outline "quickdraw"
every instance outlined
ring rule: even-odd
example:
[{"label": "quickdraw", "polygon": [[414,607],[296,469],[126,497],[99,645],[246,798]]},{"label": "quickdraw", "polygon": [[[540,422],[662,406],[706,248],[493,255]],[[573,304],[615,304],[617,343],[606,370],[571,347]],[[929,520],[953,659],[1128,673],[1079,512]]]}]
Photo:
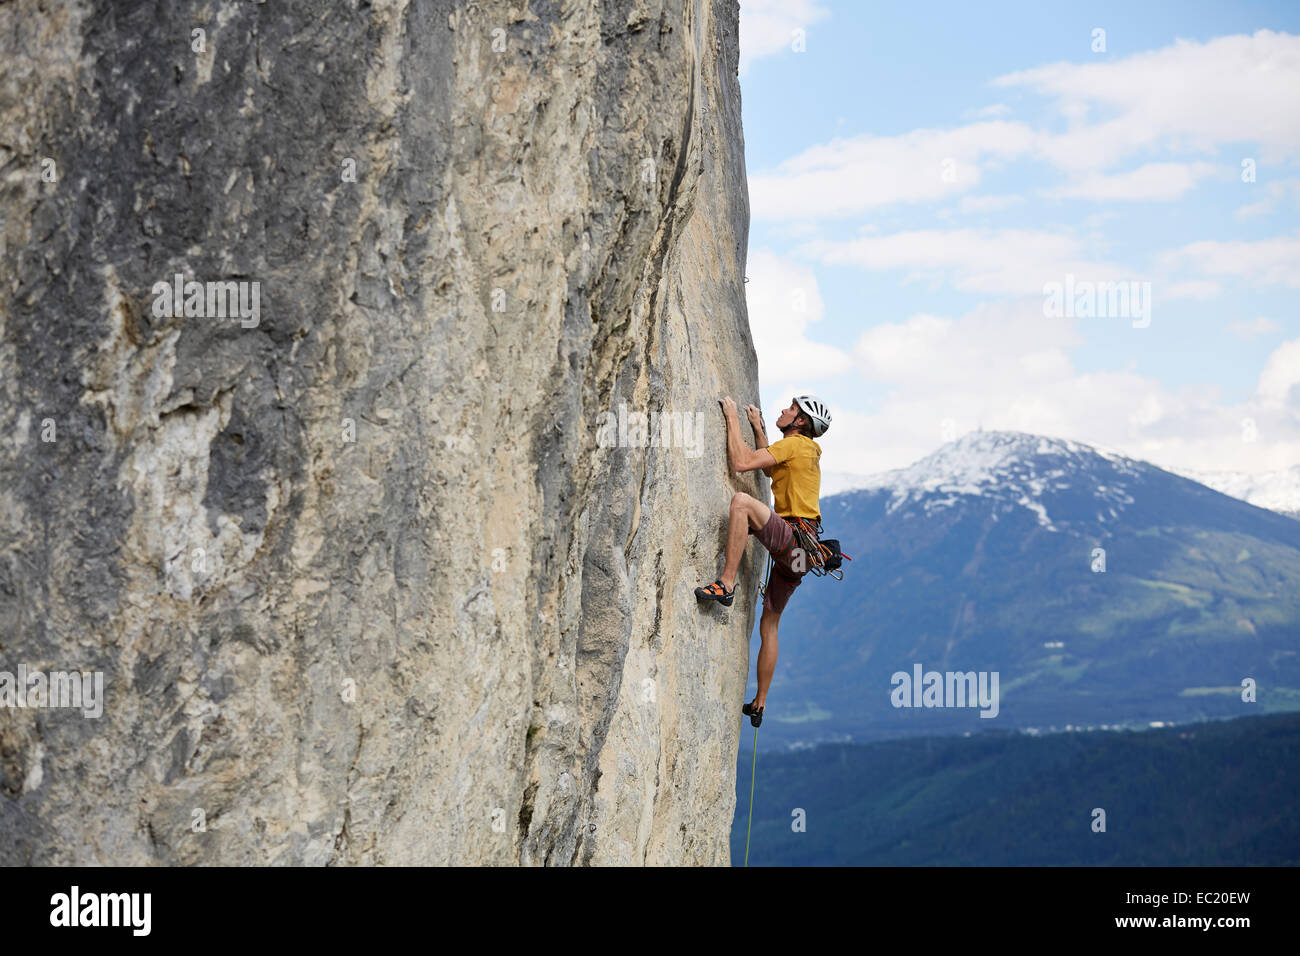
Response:
[{"label": "quickdraw", "polygon": [[807,557],[808,571],[817,576],[830,575],[838,580],[842,580],[841,560],[853,560],[840,551],[838,540],[830,539],[822,541],[820,537],[823,531],[820,519],[812,520],[800,517],[789,517],[785,519],[790,526],[799,546]]},{"label": "quickdraw", "polygon": [[[838,580],[843,580],[842,561],[852,561],[851,557],[839,550],[839,541],[834,539],[821,540],[820,536],[823,532],[820,519],[812,520],[799,517],[781,517],[790,525],[794,538],[794,545],[800,548],[807,557],[808,571],[817,576],[829,575]],[[764,580],[760,593],[765,595],[774,565],[773,557],[769,554]]]}]

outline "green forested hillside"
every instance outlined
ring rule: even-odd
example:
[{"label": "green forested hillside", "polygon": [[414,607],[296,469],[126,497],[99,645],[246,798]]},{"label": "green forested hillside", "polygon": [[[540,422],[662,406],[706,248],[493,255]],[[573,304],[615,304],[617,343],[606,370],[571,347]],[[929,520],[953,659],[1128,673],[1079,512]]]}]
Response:
[{"label": "green forested hillside", "polygon": [[[1300,865],[1300,715],[1286,714],[1202,723],[1160,730],[1055,734],[1036,737],[1013,733],[899,740],[867,744],[829,744],[794,752],[763,751],[760,733],[750,865]],[[744,859],[752,750],[739,754],[737,811],[732,833],[733,865]],[[1095,807],[1105,810],[1106,832],[1092,832]],[[806,822],[806,832],[794,832],[800,809]]]}]

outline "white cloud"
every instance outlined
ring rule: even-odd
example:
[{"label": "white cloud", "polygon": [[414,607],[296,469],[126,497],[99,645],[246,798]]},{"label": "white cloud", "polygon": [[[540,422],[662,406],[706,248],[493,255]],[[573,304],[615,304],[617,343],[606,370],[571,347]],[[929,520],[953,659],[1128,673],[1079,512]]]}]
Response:
[{"label": "white cloud", "polygon": [[1161,298],[1168,299],[1182,299],[1207,300],[1217,297],[1222,291],[1220,283],[1210,280],[1187,280],[1170,284],[1162,284],[1160,288]]},{"label": "white cloud", "polygon": [[[996,85],[1028,87],[1055,99],[1055,109],[1069,127],[1059,134],[996,118],[1010,111],[1001,103],[972,113],[987,119],[950,129],[919,129],[896,136],[858,136],[812,147],[769,171],[758,171],[750,176],[751,203],[755,220],[840,219],[889,204],[931,202],[976,187],[987,167],[1032,154],[1069,173],[1073,181],[1050,195],[1097,200],[1172,200],[1183,196],[1217,168],[1209,162],[1151,162],[1120,173],[1112,170],[1129,156],[1158,149],[1214,154],[1231,145],[1249,151],[1259,163],[1300,157],[1300,37],[1261,31],[1252,36],[1223,37],[1203,44],[1183,40],[1163,49],[1112,62],[1087,64],[1059,63],[996,78]],[[1257,203],[1239,213],[1248,216],[1267,208]],[[789,36],[772,27],[772,43]],[[1089,123],[1093,114],[1106,118]]]},{"label": "white cloud", "polygon": [[895,385],[925,389],[951,382],[956,364],[965,370],[956,374],[958,379],[977,377],[991,381],[1015,381],[1024,384],[1048,381],[1070,371],[1064,349],[1084,343],[1071,320],[1045,319],[1040,300],[1023,300],[1016,303],[983,304],[956,321],[925,314],[915,314],[902,323],[882,323],[862,332],[853,352],[866,379]]},{"label": "white cloud", "polygon": [[963,117],[969,119],[996,119],[1008,115],[1012,112],[1011,108],[1005,104],[1000,103],[990,105],[983,108],[971,109],[964,112]]},{"label": "white cloud", "polygon": [[868,270],[904,270],[912,278],[951,274],[953,285],[959,290],[981,294],[1042,295],[1046,282],[1063,282],[1069,273],[1077,280],[1098,281],[1129,281],[1143,278],[1116,265],[1091,261],[1085,257],[1080,241],[1068,235],[1036,230],[916,230],[880,236],[866,236],[844,241],[820,240],[803,244],[798,252],[818,258],[826,264],[855,265]]},{"label": "white cloud", "polygon": [[[1082,341],[1077,321],[1045,320],[1036,301],[987,303],[956,319],[923,315],[869,329],[860,337],[855,353],[863,378],[886,384],[889,393],[870,413],[836,409],[836,431],[823,440],[823,468],[831,472],[868,474],[909,464],[938,447],[946,419],[959,435],[974,428],[1018,430],[1109,446],[1164,467],[1254,471],[1283,469],[1300,458],[1300,339],[1276,349],[1264,366],[1255,399],[1229,405],[1220,404],[1222,388],[1212,384],[1171,388],[1129,369],[1081,373],[1070,360],[1069,351]],[[1243,419],[1256,423],[1258,441],[1243,440]],[[1290,408],[1280,404],[1290,394]]]},{"label": "white cloud", "polygon": [[829,16],[829,11],[813,0],[743,0],[740,4],[739,30],[740,50],[740,73],[745,73],[752,61],[792,49],[793,31],[800,29],[807,31],[809,26]]},{"label": "white cloud", "polygon": [[1294,204],[1300,204],[1300,178],[1289,178],[1258,186],[1249,183],[1254,189],[1262,189],[1264,196],[1257,201],[1241,207],[1234,214],[1235,218],[1241,221],[1258,216],[1272,213],[1288,200]]},{"label": "white cloud", "polygon": [[985,196],[964,196],[961,200],[959,209],[963,214],[984,213],[1000,211],[1023,202],[1023,197],[1012,195],[989,195]]},{"label": "white cloud", "polygon": [[[844,220],[846,239],[805,241],[788,261],[771,253],[769,301],[754,306],[765,396],[788,401],[789,391],[768,393],[777,374],[823,395],[834,407],[835,425],[824,441],[826,473],[868,473],[908,464],[937,447],[945,419],[955,423],[959,434],[973,427],[1017,429],[1108,445],[1169,468],[1278,470],[1300,459],[1300,339],[1280,344],[1261,367],[1254,395],[1225,404],[1219,384],[1170,387],[1138,372],[1135,359],[1157,346],[1147,333],[1133,330],[1133,350],[1107,371],[1081,372],[1070,359],[1089,323],[1043,317],[1043,286],[1072,274],[1077,281],[1150,280],[1173,320],[1178,300],[1214,298],[1234,278],[1258,286],[1300,287],[1300,232],[1269,239],[1194,242],[1156,256],[1149,276],[1099,259],[1108,247],[1102,231],[1115,206],[1079,220],[1075,229],[900,229],[892,218],[861,215],[893,205],[940,203],[943,213],[993,214],[1023,201],[1021,196],[977,195],[998,167],[1040,164],[1031,185],[990,186],[1030,194],[1048,163],[1067,175],[1049,195],[1110,203],[1185,199],[1218,170],[1235,181],[1219,191],[1235,198],[1238,220],[1265,214],[1300,198],[1300,181],[1284,179],[1284,164],[1300,160],[1300,37],[1263,31],[1201,43],[1180,41],[1157,51],[1105,62],[1050,65],[1000,78],[999,85],[1042,93],[1049,108],[1041,123],[1012,122],[1005,103],[966,112],[966,126],[831,140],[749,178],[754,219],[797,224],[805,236],[821,221]],[[870,328],[856,342],[851,353],[806,338],[823,309],[818,295],[803,322],[778,304],[794,285],[815,288],[815,275],[796,260],[807,257],[816,263],[895,273],[900,281],[939,281],[965,292],[1009,297],[956,318],[924,314]],[[1242,337],[1281,330],[1263,318],[1227,327]],[[1259,184],[1236,183],[1240,161],[1248,157],[1256,161]],[[1258,426],[1258,442],[1242,439],[1245,419]],[[824,383],[828,367],[842,374],[843,383]],[[774,50],[790,42],[787,29]]]},{"label": "white cloud", "polygon": [[1238,337],[1244,339],[1251,339],[1260,335],[1274,333],[1281,331],[1281,327],[1274,321],[1266,317],[1258,317],[1248,322],[1234,320],[1227,325],[1227,330]]},{"label": "white cloud", "polygon": [[782,235],[787,238],[803,238],[809,236],[815,235],[821,230],[816,222],[807,222],[793,221],[782,225]]},{"label": "white cloud", "polygon": [[1085,217],[1080,222],[1081,228],[1097,233],[1106,222],[1119,218],[1119,213],[1111,209],[1101,211],[1092,213]]},{"label": "white cloud", "polygon": [[1260,402],[1265,408],[1280,409],[1288,407],[1300,414],[1300,391],[1295,387],[1300,385],[1300,339],[1293,339],[1278,346],[1270,355],[1258,380],[1257,393]]},{"label": "white cloud", "polygon": [[[1059,167],[1081,171],[1107,169],[1134,152],[1160,146],[1179,151],[1213,152],[1229,144],[1258,144],[1261,161],[1300,157],[1300,36],[1261,30],[1252,35],[1225,36],[1203,43],[1181,40],[1168,47],[1115,61],[1084,64],[1059,63],[1009,74],[993,81],[999,87],[1026,87],[1056,99],[1059,112],[1072,120],[1069,130],[1042,140],[1042,153]],[[1107,118],[1088,124],[1087,116],[1103,113]]]},{"label": "white cloud", "polygon": [[1216,167],[1209,163],[1148,163],[1128,172],[1113,174],[1091,173],[1068,185],[1049,191],[1050,196],[1103,201],[1108,200],[1167,201],[1179,199],[1202,179],[1214,172]]},{"label": "white cloud", "polygon": [[869,209],[896,203],[927,202],[969,189],[980,181],[982,164],[1013,158],[1032,149],[1035,134],[1026,126],[1018,123],[983,122],[947,130],[924,129],[893,137],[860,136],[815,146],[782,163],[775,172],[756,172],[748,178],[754,219],[779,220],[830,219],[851,217]]},{"label": "white cloud", "polygon": [[1295,236],[1284,236],[1258,240],[1200,241],[1161,254],[1160,261],[1165,268],[1172,270],[1182,268],[1213,275],[1240,277],[1259,283],[1300,287],[1300,232]]},{"label": "white cloud", "polygon": [[806,335],[809,325],[821,320],[824,308],[815,274],[808,266],[781,257],[766,249],[758,249],[749,255],[746,269],[750,281],[745,286],[750,325],[759,362],[760,378],[765,388],[779,384],[840,374],[850,368],[851,360],[848,354],[834,346],[809,340]]}]

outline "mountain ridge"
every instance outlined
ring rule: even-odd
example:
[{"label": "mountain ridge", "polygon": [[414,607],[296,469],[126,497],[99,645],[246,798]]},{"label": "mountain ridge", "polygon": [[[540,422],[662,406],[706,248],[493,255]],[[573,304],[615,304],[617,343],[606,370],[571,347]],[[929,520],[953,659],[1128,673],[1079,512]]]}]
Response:
[{"label": "mountain ridge", "polygon": [[[1003,727],[1170,723],[1239,714],[1242,679],[1256,680],[1264,706],[1289,710],[1300,695],[1300,523],[1112,450],[1022,433],[983,432],[965,436],[869,487],[823,498],[823,526],[851,557],[842,582],[817,579],[798,591],[782,622],[782,652],[768,705],[773,738],[784,743],[843,737],[855,740]],[[890,675],[919,665],[926,671],[1000,672],[1002,706],[995,720],[945,708],[896,710],[889,702]]]},{"label": "mountain ridge", "polygon": [[914,490],[925,482],[954,481],[957,475],[951,474],[947,479],[933,477],[939,467],[968,468],[967,480],[985,478],[985,483],[992,484],[995,473],[977,471],[981,465],[988,467],[997,463],[999,450],[1007,457],[1031,444],[1041,451],[1052,451],[1063,458],[1090,452],[1115,463],[1156,468],[1201,484],[1218,492],[1261,508],[1294,517],[1300,517],[1300,464],[1284,470],[1255,473],[1193,469],[1171,469],[1140,458],[1134,458],[1113,447],[1016,430],[979,430],[965,433],[907,466],[866,474],[827,472],[831,489],[823,498],[859,491],[887,488]]}]

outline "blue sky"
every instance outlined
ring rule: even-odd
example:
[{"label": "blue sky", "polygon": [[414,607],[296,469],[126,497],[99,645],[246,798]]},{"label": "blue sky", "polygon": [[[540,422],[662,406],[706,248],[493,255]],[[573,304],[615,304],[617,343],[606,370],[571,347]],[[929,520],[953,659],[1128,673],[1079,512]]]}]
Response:
[{"label": "blue sky", "polygon": [[[1300,462],[1300,231],[1300,3],[877,4],[802,0],[741,0],[742,96],[752,215],[747,290],[769,420],[796,389],[819,393],[837,414],[824,443],[827,471],[867,473],[908,464],[949,438],[976,427],[1017,429],[1100,444],[1173,469],[1271,471]],[[1140,296],[1120,315],[1048,315],[1044,289],[1068,279],[1077,288],[1120,281]]]}]

